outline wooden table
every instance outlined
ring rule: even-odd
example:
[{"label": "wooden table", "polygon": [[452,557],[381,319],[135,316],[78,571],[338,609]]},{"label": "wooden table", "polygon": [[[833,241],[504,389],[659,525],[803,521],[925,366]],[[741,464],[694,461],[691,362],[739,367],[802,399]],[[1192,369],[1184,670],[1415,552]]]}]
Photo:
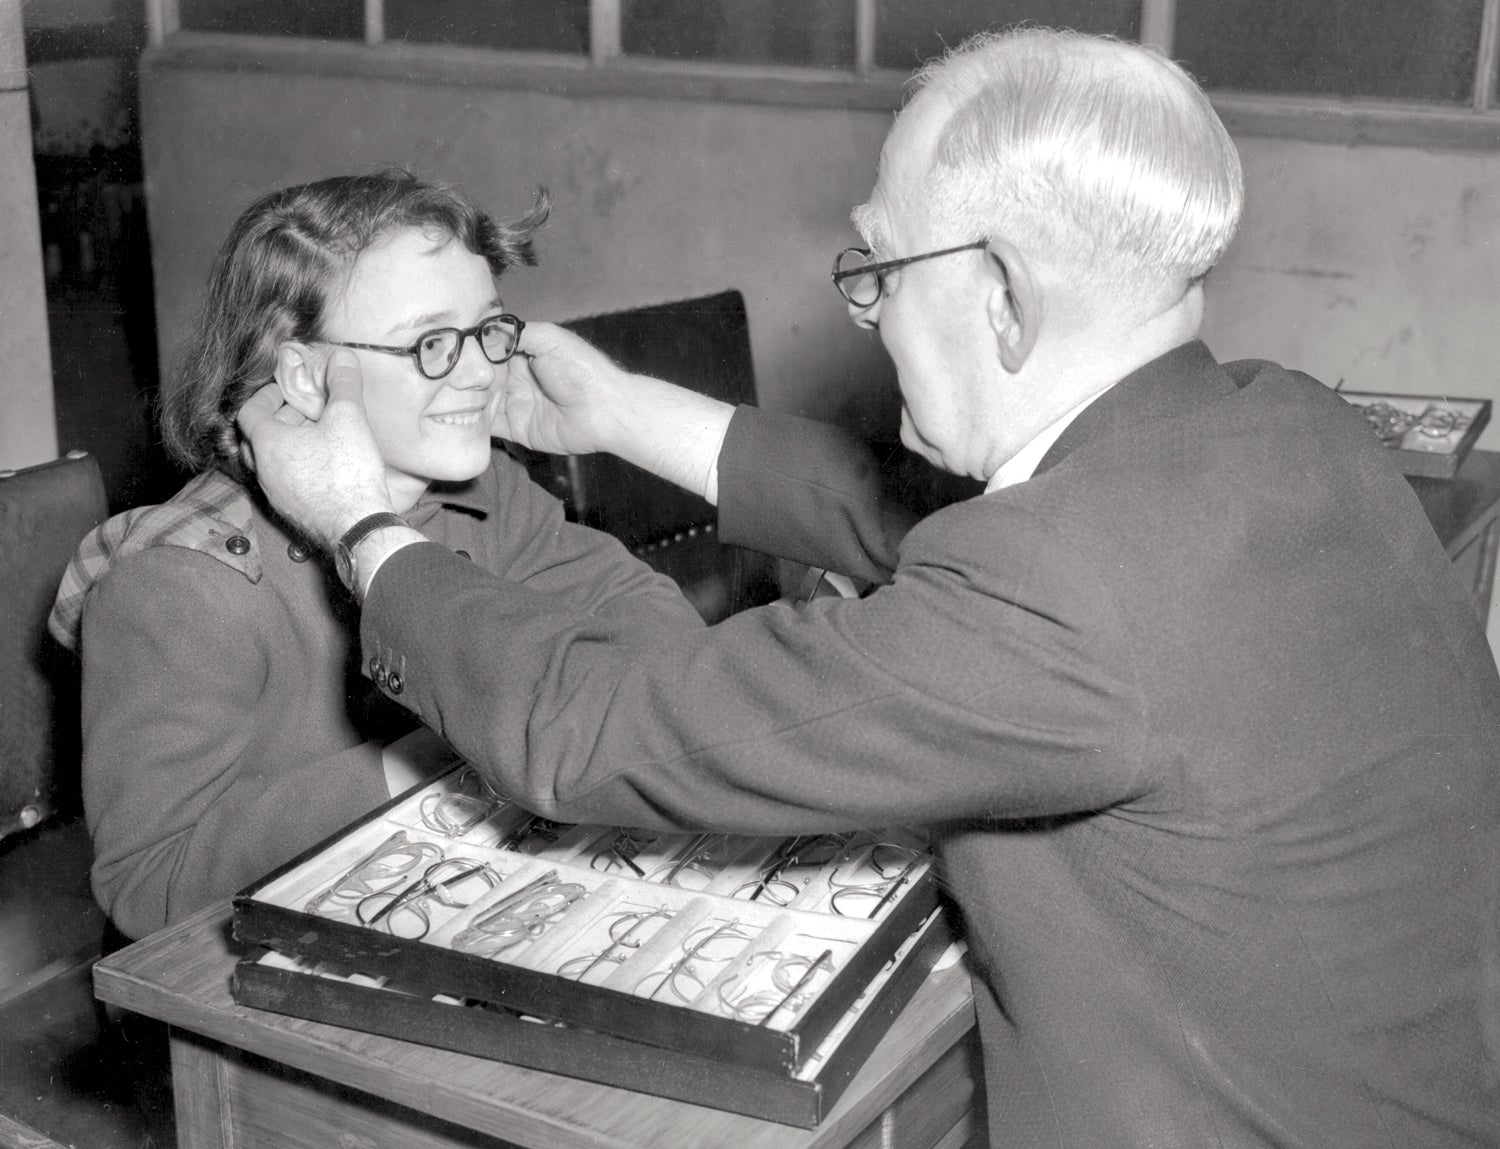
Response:
[{"label": "wooden table", "polygon": [[224,902],[105,958],[94,967],[98,998],[169,1023],[179,1149],[274,1147],[278,1149],[446,1149],[517,1145],[541,1149],[732,1146],[736,1149],[832,1149],[843,1146],[954,1149],[983,1139],[970,1110],[978,1059],[968,975],[961,965],[931,975],[819,1128],[807,1130],[239,1006],[231,999],[230,980],[239,949],[229,938],[230,907]]},{"label": "wooden table", "polygon": [[1470,588],[1481,619],[1488,620],[1496,569],[1497,544],[1500,540],[1500,453],[1472,449],[1452,479],[1407,477],[1455,567]]}]

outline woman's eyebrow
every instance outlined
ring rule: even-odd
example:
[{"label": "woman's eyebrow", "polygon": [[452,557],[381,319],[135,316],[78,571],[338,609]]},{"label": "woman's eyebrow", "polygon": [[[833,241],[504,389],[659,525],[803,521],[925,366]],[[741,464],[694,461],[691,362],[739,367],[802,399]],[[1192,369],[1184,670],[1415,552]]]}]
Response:
[{"label": "woman's eyebrow", "polygon": [[[436,326],[455,326],[458,322],[455,312],[448,310],[442,310],[419,315],[400,322],[388,330],[387,337],[392,336],[401,331],[430,328]],[[482,315],[503,310],[503,300],[497,295],[480,309]]]},{"label": "woman's eyebrow", "polygon": [[398,332],[435,326],[451,325],[454,314],[450,311],[437,311],[416,316],[403,320],[389,329],[388,334],[393,335]]}]

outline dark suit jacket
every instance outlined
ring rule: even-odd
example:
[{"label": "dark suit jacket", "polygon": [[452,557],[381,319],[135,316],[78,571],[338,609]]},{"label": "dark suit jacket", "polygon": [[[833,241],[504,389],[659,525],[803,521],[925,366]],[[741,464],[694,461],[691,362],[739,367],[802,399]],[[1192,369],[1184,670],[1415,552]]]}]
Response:
[{"label": "dark suit jacket", "polygon": [[[362,624],[366,655],[405,666],[404,701],[527,806],[556,818],[780,833],[916,822],[934,826],[974,953],[993,1139],[1011,1145],[1360,1147],[1500,1144],[1500,681],[1474,611],[1408,487],[1355,414],[1316,382],[1264,363],[1220,366],[1194,342],[1137,371],[1088,408],[1058,441],[1031,481],[936,512],[903,536],[891,580],[865,598],[746,611],[713,628],[664,629],[624,607],[581,617],[547,596],[490,576],[430,545],[393,556],[373,585]],[[805,470],[787,421],[737,416],[720,461],[722,519],[754,543],[815,559],[857,553],[878,571],[893,539],[864,503],[858,465]]]}]

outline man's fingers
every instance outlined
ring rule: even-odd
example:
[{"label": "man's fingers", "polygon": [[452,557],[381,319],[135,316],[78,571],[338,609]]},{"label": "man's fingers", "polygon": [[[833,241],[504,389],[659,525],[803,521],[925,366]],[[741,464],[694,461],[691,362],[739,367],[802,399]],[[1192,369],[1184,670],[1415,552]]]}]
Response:
[{"label": "man's fingers", "polygon": [[504,439],[514,439],[515,430],[512,425],[512,413],[519,403],[530,398],[530,389],[536,385],[530,373],[528,358],[518,354],[512,360],[493,413],[490,431],[492,435]]},{"label": "man's fingers", "polygon": [[605,358],[599,351],[581,337],[556,324],[539,321],[528,321],[522,332],[518,345],[518,353],[529,358],[545,356],[556,351],[570,353],[576,358],[591,356]]},{"label": "man's fingers", "polygon": [[237,424],[242,435],[248,438],[254,434],[256,428],[267,419],[275,417],[278,411],[285,407],[278,385],[269,382],[256,391],[241,407],[237,415]]},{"label": "man's fingers", "polygon": [[325,377],[328,401],[343,400],[362,404],[362,375],[358,360],[351,352],[345,349],[336,349],[328,360]]},{"label": "man's fingers", "polygon": [[543,355],[571,336],[557,325],[540,321],[528,321],[521,334],[518,344],[518,352],[526,356]]}]

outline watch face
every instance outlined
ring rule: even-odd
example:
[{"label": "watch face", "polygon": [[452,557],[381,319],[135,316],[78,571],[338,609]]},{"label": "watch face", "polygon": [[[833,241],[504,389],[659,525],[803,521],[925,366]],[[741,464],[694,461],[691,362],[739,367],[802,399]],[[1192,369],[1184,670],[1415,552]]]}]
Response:
[{"label": "watch face", "polygon": [[344,586],[349,590],[353,591],[354,581],[354,563],[352,551],[341,542],[335,548],[334,556],[336,573]]}]

